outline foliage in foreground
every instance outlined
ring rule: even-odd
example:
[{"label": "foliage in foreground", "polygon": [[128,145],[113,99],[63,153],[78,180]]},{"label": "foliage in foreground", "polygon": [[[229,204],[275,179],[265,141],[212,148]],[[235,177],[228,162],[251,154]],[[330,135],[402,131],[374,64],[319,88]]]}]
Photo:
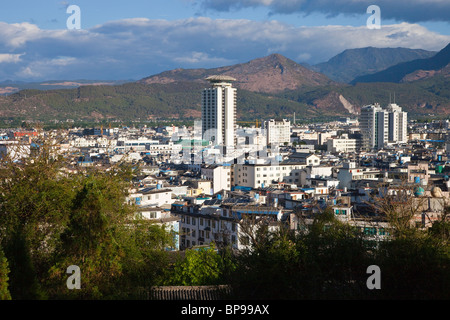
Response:
[{"label": "foliage in foreground", "polygon": [[[440,224],[438,231],[420,234],[411,232],[409,236],[376,243],[372,242],[364,235],[356,232],[348,224],[337,221],[327,209],[323,214],[319,215],[308,231],[295,233],[285,229],[274,232],[265,231],[265,241],[252,244],[249,249],[241,252],[237,258],[237,267],[230,280],[236,299],[287,299],[291,300],[304,299],[449,299],[450,277],[449,271],[450,255],[448,239],[442,236],[450,230],[449,223]],[[370,265],[377,265],[381,271],[381,289],[368,289],[367,281],[371,274],[366,272]]]},{"label": "foliage in foreground", "polygon": [[[43,144],[36,154],[22,161],[16,162],[6,160],[2,162],[0,192],[0,242],[6,259],[0,259],[0,270],[2,277],[0,290],[8,292],[12,299],[114,299],[138,297],[140,293],[136,288],[157,283],[168,262],[165,247],[171,245],[172,237],[164,228],[134,219],[134,208],[125,202],[132,171],[126,166],[113,167],[108,171],[100,171],[95,169],[70,173],[64,170],[64,162],[56,157],[52,157],[50,148]],[[69,290],[65,284],[68,278],[67,267],[75,265],[81,269],[81,280],[82,290]],[[9,271],[9,280],[2,276]]]},{"label": "foliage in foreground", "polygon": [[[264,223],[251,234],[248,248],[235,253],[228,247],[212,247],[199,250],[187,250],[176,258],[164,249],[172,244],[173,235],[163,227],[134,218],[134,209],[126,203],[126,192],[132,173],[126,166],[113,168],[109,171],[90,170],[76,173],[66,173],[61,159],[49,157],[48,150],[43,149],[38,154],[23,162],[3,162],[0,173],[0,299],[143,299],[145,290],[155,285],[230,285],[235,299],[450,299],[450,255],[449,244],[450,224],[446,220],[436,222],[428,232],[410,232],[402,223],[400,235],[388,241],[374,243],[348,225],[335,219],[333,213],[327,210],[319,215],[308,229],[296,232],[282,228],[272,232]],[[67,269],[72,264],[81,268],[81,290],[69,290],[66,285]],[[367,269],[369,265],[378,265],[381,271],[381,290],[368,290],[366,283],[368,278]]]}]

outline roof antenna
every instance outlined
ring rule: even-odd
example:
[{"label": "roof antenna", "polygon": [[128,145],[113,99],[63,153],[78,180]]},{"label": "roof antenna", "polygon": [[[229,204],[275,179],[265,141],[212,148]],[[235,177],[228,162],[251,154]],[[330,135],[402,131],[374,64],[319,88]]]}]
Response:
[{"label": "roof antenna", "polygon": [[389,104],[391,104],[391,93],[389,93]]}]

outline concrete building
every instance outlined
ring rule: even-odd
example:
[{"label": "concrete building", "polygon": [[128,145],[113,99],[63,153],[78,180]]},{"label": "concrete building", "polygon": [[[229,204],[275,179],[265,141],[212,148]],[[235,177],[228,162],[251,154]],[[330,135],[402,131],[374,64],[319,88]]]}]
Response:
[{"label": "concrete building", "polygon": [[302,152],[295,152],[290,155],[289,156],[289,161],[297,162],[305,165],[312,166],[316,166],[320,165],[321,161],[321,158],[315,154]]},{"label": "concrete building", "polygon": [[382,181],[384,175],[379,169],[375,168],[359,167],[353,162],[345,162],[342,168],[340,168],[336,178],[339,180],[339,188],[349,188],[352,186],[352,182],[360,180]]},{"label": "concrete building", "polygon": [[30,155],[31,151],[31,144],[29,143],[24,143],[16,140],[13,140],[9,141],[4,141],[0,143],[0,159],[6,157],[14,161],[19,159],[26,158]]},{"label": "concrete building", "polygon": [[291,129],[291,125],[289,120],[283,119],[271,119],[263,122],[263,127],[266,131],[267,141],[267,145],[272,144],[282,145],[285,143],[290,143]]},{"label": "concrete building", "polygon": [[382,109],[379,104],[368,105],[361,108],[361,116],[360,114],[359,124],[362,135],[362,148],[366,150],[381,149],[388,143],[406,143],[408,138],[407,131],[407,112],[402,111],[401,107],[394,103],[390,103],[386,109]]},{"label": "concrete building", "polygon": [[327,140],[327,151],[330,152],[338,153],[342,152],[346,153],[351,152],[356,152],[357,150],[357,140],[355,139],[349,139],[348,135],[342,135],[341,137],[337,138],[331,138]]},{"label": "concrete building", "polygon": [[279,227],[277,222],[281,220],[282,216],[282,209],[268,206],[236,206],[223,204],[215,199],[204,201],[202,206],[195,205],[179,202],[172,204],[171,213],[180,218],[180,250],[193,247],[209,245],[211,243],[218,245],[230,245],[235,249],[241,250],[249,245],[250,240],[248,236],[248,231],[256,231],[256,225],[246,225],[243,220],[249,221],[256,220],[265,220],[269,225],[269,229],[274,230]]},{"label": "concrete building", "polygon": [[407,112],[402,111],[402,108],[396,104],[390,104],[388,105],[387,109],[389,117],[389,142],[396,143],[406,143],[408,138],[407,131]]},{"label": "concrete building", "polygon": [[159,183],[156,187],[148,187],[130,192],[128,199],[128,203],[131,204],[133,203],[139,206],[156,207],[160,207],[171,204],[175,201],[172,198],[172,189],[163,188]]},{"label": "concrete building", "polygon": [[115,148],[116,151],[123,152],[133,151],[138,152],[143,152],[147,150],[150,150],[150,146],[154,144],[159,144],[158,140],[149,139],[144,137],[141,137],[137,139],[122,138],[118,139]]},{"label": "concrete building", "polygon": [[215,194],[223,190],[230,191],[231,189],[231,165],[206,165],[201,167],[201,175],[202,179],[207,179],[205,180],[211,181],[212,186],[211,191],[207,194]]},{"label": "concrete building", "polygon": [[232,82],[236,80],[236,79],[226,76],[211,76],[205,79],[211,82],[211,88],[205,88],[202,93],[202,135],[204,140],[211,141],[213,145],[221,145],[233,148],[236,144],[236,101],[237,95],[236,88],[232,88]]},{"label": "concrete building", "polygon": [[278,164],[260,164],[256,163],[234,164],[234,185],[253,188],[259,188],[273,184],[280,183],[300,185],[302,180],[300,176],[302,169],[306,168],[306,164],[295,162],[281,162]]},{"label": "concrete building", "polygon": [[362,148],[367,150],[378,149],[383,148],[388,141],[388,135],[389,123],[388,112],[382,109],[379,104],[371,104],[373,105],[368,105],[361,108],[361,113],[359,121],[360,128],[362,133]]},{"label": "concrete building", "polygon": [[408,163],[407,170],[407,179],[409,183],[413,183],[421,185],[428,185],[429,175],[429,167],[428,162],[424,161],[423,162],[413,163]]}]

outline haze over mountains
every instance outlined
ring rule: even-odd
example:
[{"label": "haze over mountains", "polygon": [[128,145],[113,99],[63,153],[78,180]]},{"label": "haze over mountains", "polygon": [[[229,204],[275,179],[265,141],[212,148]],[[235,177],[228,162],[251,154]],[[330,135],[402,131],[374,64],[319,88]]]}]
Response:
[{"label": "haze over mountains", "polygon": [[450,61],[450,44],[449,44],[436,54],[428,58],[416,59],[411,61],[399,63],[384,70],[370,75],[360,76],[355,78],[351,83],[366,82],[394,82],[399,83],[405,81],[412,81],[430,77],[436,74],[442,74],[448,76],[449,72],[448,72]]},{"label": "haze over mountains", "polygon": [[314,65],[310,67],[313,70],[323,73],[333,80],[348,83],[357,77],[378,72],[400,63],[418,59],[428,58],[434,56],[436,52],[419,49],[397,48],[383,48],[365,47],[367,48],[348,49],[337,55],[325,62]]},{"label": "haze over mountains", "polygon": [[[450,115],[450,89],[448,84],[449,66],[449,46],[437,53],[423,50],[399,48],[378,49],[374,48],[350,49],[319,65],[307,67],[278,54],[257,58],[245,63],[208,69],[181,69],[169,70],[137,81],[125,82],[79,81],[35,83],[32,90],[23,90],[0,98],[0,118],[51,120],[72,118],[104,120],[109,119],[138,119],[145,120],[158,118],[171,119],[198,119],[200,115],[200,92],[207,84],[205,77],[214,74],[230,75],[238,80],[234,84],[238,89],[238,118],[243,119],[260,119],[270,117],[291,117],[295,111],[298,119],[328,118],[357,115],[362,106],[373,102],[388,103],[391,93],[396,93],[396,102],[412,115]],[[356,75],[356,79],[379,76],[385,74],[384,82],[354,81],[350,84],[346,83]],[[391,69],[399,70],[397,78],[388,78]],[[13,81],[3,84],[13,89]],[[54,89],[58,86],[65,86],[70,89]],[[42,87],[48,90],[36,90]]]}]

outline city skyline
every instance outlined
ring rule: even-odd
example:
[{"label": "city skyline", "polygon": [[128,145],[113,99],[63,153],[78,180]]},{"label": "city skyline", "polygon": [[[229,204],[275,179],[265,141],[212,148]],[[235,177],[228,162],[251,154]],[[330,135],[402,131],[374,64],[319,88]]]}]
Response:
[{"label": "city skyline", "polygon": [[450,0],[379,0],[377,4],[369,0],[149,0],[113,1],[19,0],[3,4],[0,16],[0,300],[141,300],[167,315],[247,315],[264,314],[276,317],[299,310],[297,301],[439,299],[450,298],[450,67]]}]

